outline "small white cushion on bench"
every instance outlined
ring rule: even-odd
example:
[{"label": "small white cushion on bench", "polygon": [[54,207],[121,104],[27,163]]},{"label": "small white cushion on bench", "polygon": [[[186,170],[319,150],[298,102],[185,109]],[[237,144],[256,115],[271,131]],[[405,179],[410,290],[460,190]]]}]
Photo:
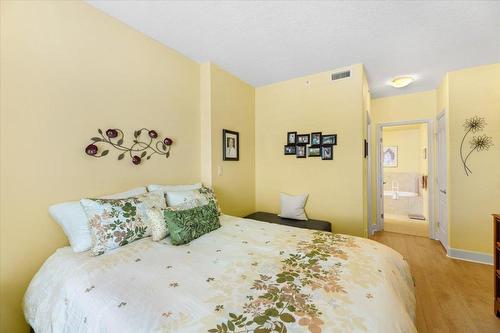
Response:
[{"label": "small white cushion on bench", "polygon": [[280,193],[281,210],[280,217],[285,218],[300,220],[308,220],[304,208],[309,194],[294,195],[290,195],[285,193]]}]

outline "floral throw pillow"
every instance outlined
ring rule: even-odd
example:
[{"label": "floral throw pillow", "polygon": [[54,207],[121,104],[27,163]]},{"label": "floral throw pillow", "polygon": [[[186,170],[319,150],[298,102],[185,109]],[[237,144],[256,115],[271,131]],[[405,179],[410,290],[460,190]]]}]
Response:
[{"label": "floral throw pillow", "polygon": [[177,210],[170,208],[164,210],[165,223],[167,224],[170,234],[172,245],[179,245],[188,243],[193,240],[220,227],[219,214],[216,204],[212,201],[206,205],[184,210]]},{"label": "floral throw pillow", "polygon": [[159,241],[163,239],[168,236],[169,232],[166,226],[164,219],[164,209],[159,209],[155,208],[147,211],[148,217],[151,221],[151,237],[153,241]]},{"label": "floral throw pillow", "polygon": [[201,189],[199,189],[200,194],[210,203],[211,202],[214,204],[217,210],[217,213],[220,217],[221,213],[221,210],[217,200],[214,193],[213,189],[210,188],[203,185]]},{"label": "floral throw pillow", "polygon": [[134,197],[123,199],[82,199],[80,202],[84,209],[88,218],[92,237],[91,255],[100,255],[108,251],[125,245],[141,238],[151,236],[152,222],[151,216],[147,213],[153,210],[164,209],[166,205],[162,191],[155,191]]}]

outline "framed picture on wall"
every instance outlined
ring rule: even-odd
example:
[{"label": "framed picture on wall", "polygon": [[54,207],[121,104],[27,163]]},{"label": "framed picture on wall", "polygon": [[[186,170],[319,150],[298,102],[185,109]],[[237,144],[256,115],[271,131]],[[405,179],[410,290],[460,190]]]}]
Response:
[{"label": "framed picture on wall", "polygon": [[314,132],[312,133],[311,134],[311,145],[316,146],[317,146],[321,145],[321,141],[322,133],[320,132]]},{"label": "framed picture on wall", "polygon": [[320,157],[321,155],[321,150],[320,146],[309,146],[308,149],[308,157]]},{"label": "framed picture on wall", "polygon": [[337,134],[328,134],[326,135],[322,135],[321,138],[321,144],[324,145],[337,145]]},{"label": "framed picture on wall", "polygon": [[297,145],[296,148],[296,157],[299,158],[306,158],[306,145]]},{"label": "framed picture on wall", "polygon": [[296,153],[296,146],[294,145],[285,145],[284,148],[284,155],[295,155]]},{"label": "framed picture on wall", "polygon": [[290,145],[295,145],[296,143],[297,132],[288,132],[287,135],[287,144]]},{"label": "framed picture on wall", "polygon": [[228,161],[239,161],[239,133],[234,131],[223,129],[223,160]]},{"label": "framed picture on wall", "polygon": [[297,144],[309,144],[310,135],[308,134],[298,134],[297,137]]},{"label": "framed picture on wall", "polygon": [[398,165],[398,147],[396,146],[387,146],[383,148],[383,166],[386,167],[397,167]]},{"label": "framed picture on wall", "polygon": [[321,159],[324,160],[333,160],[333,145],[329,144],[331,145],[325,145],[321,146]]}]

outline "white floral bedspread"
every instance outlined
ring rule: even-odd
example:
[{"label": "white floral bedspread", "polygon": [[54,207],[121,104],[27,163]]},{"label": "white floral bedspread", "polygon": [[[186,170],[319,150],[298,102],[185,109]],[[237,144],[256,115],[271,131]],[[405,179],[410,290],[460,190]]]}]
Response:
[{"label": "white floral bedspread", "polygon": [[414,288],[408,265],[397,252],[377,242],[355,237],[283,226],[222,215],[221,220],[222,227],[184,246],[172,246],[168,238],[158,243],[146,238],[97,257],[92,257],[87,253],[73,253],[69,247],[60,249],[47,260],[33,279],[25,295],[25,317],[36,333],[57,332],[132,332],[254,332],[258,333],[273,332],[417,332],[414,324],[415,308]]}]

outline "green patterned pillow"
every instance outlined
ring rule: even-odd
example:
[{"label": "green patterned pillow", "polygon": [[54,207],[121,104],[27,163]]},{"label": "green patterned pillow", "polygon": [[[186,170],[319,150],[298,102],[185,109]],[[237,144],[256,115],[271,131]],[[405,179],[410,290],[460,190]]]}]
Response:
[{"label": "green patterned pillow", "polygon": [[95,256],[127,244],[144,237],[151,236],[152,220],[148,213],[153,210],[166,208],[165,200],[162,191],[155,191],[129,198],[123,199],[82,199],[80,202],[89,220],[89,224],[91,232],[92,240],[91,254]]},{"label": "green patterned pillow", "polygon": [[171,240],[173,245],[179,245],[188,243],[193,240],[220,227],[219,214],[216,204],[212,201],[206,205],[184,210],[177,210],[169,208],[165,209],[164,212],[165,222],[170,233]]},{"label": "green patterned pillow", "polygon": [[[214,203],[218,210],[218,215],[221,215],[220,209],[212,189],[204,186],[199,189],[186,191],[176,191],[166,192],[167,202],[172,199],[176,199],[175,202],[181,202],[174,205],[169,204],[169,209],[174,210],[184,210],[206,205],[210,202]],[[154,209],[147,213],[152,219],[152,241],[158,241],[164,238],[169,234],[168,227],[165,222],[163,210]]]}]

